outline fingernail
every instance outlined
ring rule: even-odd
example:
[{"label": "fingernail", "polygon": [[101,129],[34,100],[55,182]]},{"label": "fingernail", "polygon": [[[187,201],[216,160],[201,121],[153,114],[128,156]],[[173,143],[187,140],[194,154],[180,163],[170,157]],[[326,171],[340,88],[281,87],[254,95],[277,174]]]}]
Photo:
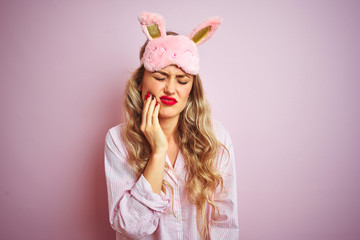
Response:
[{"label": "fingernail", "polygon": [[156,106],[160,103],[156,102]]},{"label": "fingernail", "polygon": [[144,99],[146,101],[148,97],[147,94]]}]

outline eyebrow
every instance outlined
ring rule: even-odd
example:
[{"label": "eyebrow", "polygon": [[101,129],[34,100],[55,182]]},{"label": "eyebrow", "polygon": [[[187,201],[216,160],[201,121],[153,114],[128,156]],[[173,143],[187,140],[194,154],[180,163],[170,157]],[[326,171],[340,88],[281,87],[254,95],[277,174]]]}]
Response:
[{"label": "eyebrow", "polygon": [[[191,77],[187,74],[177,74],[176,77],[180,77],[181,78],[186,77],[190,78]],[[171,76],[167,73],[162,71],[158,71],[153,73],[159,73],[166,76],[167,77]]]}]

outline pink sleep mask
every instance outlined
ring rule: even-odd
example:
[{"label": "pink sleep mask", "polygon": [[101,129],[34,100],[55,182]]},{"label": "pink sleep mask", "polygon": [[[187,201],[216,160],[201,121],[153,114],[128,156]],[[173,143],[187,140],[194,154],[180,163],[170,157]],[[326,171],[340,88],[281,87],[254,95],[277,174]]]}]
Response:
[{"label": "pink sleep mask", "polygon": [[221,22],[221,18],[217,17],[209,18],[192,30],[188,36],[178,35],[166,35],[165,24],[163,17],[161,15],[154,13],[144,12],[139,15],[139,20],[143,31],[149,41],[145,49],[141,62],[144,66],[146,70],[153,72],[161,69],[170,65],[175,65],[181,68],[185,72],[189,74],[195,75],[199,73],[199,56],[197,46],[208,40],[214,33]]}]

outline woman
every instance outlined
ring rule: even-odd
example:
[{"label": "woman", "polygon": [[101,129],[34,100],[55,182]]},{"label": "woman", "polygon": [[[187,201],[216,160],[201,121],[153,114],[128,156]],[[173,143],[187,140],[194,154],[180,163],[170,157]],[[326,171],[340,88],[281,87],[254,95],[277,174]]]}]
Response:
[{"label": "woman", "polygon": [[188,37],[166,33],[164,21],[160,15],[151,13],[142,13],[139,18],[143,30],[148,40],[140,51],[141,66],[135,71],[127,84],[125,106],[128,122],[112,127],[107,134],[105,148],[105,166],[109,204],[110,223],[117,232],[117,239],[238,239],[237,203],[235,167],[233,149],[229,135],[220,123],[211,121],[210,110],[204,95],[199,74],[199,59],[196,47],[211,37],[220,23],[220,18],[208,19],[193,30]]}]

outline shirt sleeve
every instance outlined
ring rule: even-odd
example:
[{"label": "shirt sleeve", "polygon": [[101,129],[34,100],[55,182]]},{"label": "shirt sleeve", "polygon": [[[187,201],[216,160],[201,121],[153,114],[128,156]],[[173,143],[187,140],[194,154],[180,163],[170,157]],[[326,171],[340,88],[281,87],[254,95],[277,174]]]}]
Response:
[{"label": "shirt sleeve", "polygon": [[220,140],[224,145],[227,148],[228,152],[224,149],[220,150],[218,165],[218,169],[222,175],[224,182],[224,191],[221,193],[217,192],[214,200],[219,210],[219,215],[211,217],[210,222],[210,239],[224,239],[228,240],[233,239],[238,239],[239,235],[238,216],[237,194],[236,177],[236,173],[234,151],[231,139],[229,133],[221,125],[218,129],[214,129],[220,133]]},{"label": "shirt sleeve", "polygon": [[111,131],[111,128],[105,137],[105,171],[108,195],[109,213],[109,219],[113,229],[128,237],[137,238],[142,236],[151,234],[157,229],[159,221],[160,215],[166,211],[171,201],[162,191],[160,196],[152,192],[152,188],[143,175],[137,178],[127,161],[126,156],[119,132]]}]

